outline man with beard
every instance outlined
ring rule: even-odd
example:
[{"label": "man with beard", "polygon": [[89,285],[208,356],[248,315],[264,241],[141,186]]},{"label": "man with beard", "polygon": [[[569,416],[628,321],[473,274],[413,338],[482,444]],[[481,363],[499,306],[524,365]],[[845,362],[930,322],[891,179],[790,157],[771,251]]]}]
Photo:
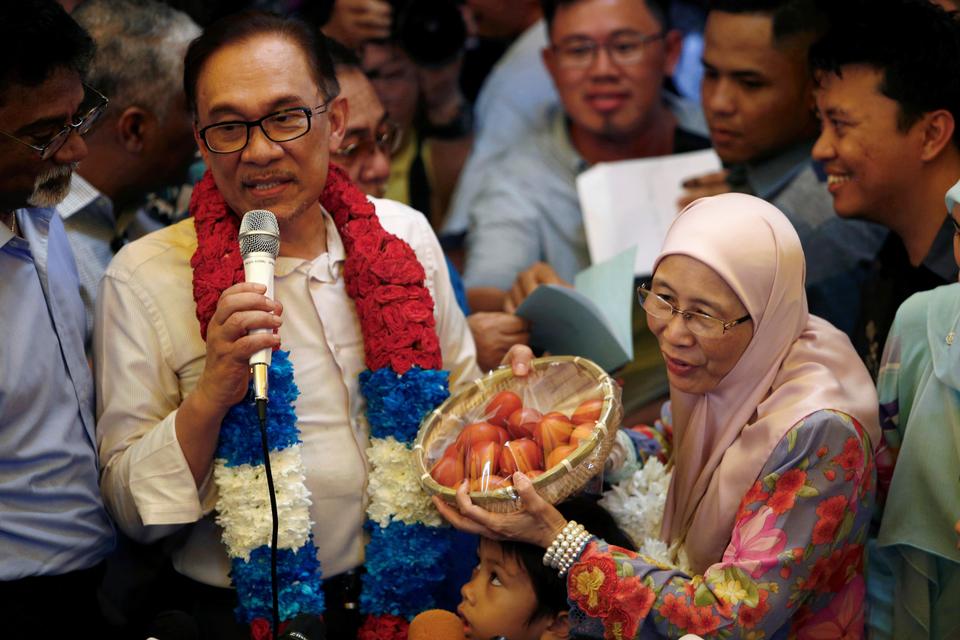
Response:
[{"label": "man with beard", "polygon": [[2,5],[0,19],[0,155],[0,321],[6,335],[0,351],[0,607],[6,637],[24,638],[28,629],[39,625],[52,637],[78,629],[96,633],[103,626],[96,595],[104,559],[114,546],[114,532],[100,497],[93,413],[93,383],[83,350],[84,308],[78,292],[78,275],[63,226],[52,207],[67,194],[73,166],[88,153],[82,138],[106,106],[106,98],[80,82],[94,49],[91,38],[53,0],[33,0]]},{"label": "man with beard", "polygon": [[471,306],[474,310],[500,310],[517,275],[539,261],[549,264],[559,277],[570,282],[576,273],[589,265],[586,237],[575,184],[578,173],[595,163],[667,155],[706,147],[708,141],[685,130],[661,90],[665,78],[671,74],[682,49],[679,31],[669,29],[666,2],[651,0],[557,0],[543,3],[550,41],[542,56],[560,96],[561,107],[550,111],[538,126],[520,136],[483,178],[483,186],[471,206],[464,277]]}]

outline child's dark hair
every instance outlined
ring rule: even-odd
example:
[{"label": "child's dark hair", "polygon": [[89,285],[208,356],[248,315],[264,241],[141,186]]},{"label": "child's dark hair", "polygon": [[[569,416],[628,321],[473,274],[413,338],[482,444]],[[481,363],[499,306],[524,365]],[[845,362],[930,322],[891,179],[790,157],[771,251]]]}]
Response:
[{"label": "child's dark hair", "polygon": [[[531,544],[508,541],[499,542],[505,557],[515,556],[529,576],[538,603],[526,624],[530,624],[541,618],[555,615],[568,609],[566,584],[564,579],[559,576],[556,570],[543,565],[544,549]],[[611,515],[597,503],[598,497],[583,495],[569,499],[556,507],[567,520],[574,520],[582,525],[592,534],[611,544],[630,550],[635,550],[634,544],[618,526]]]}]

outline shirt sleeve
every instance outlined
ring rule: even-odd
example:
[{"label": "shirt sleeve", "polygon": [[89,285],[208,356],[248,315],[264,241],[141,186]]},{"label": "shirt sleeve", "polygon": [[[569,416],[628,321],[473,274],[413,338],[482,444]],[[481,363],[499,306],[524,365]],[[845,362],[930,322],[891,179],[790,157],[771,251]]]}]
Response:
[{"label": "shirt sleeve", "polygon": [[175,434],[176,411],[182,400],[177,373],[169,365],[169,336],[163,331],[158,310],[151,298],[137,289],[135,283],[115,277],[108,272],[101,284],[94,341],[98,421],[98,445],[102,463],[101,488],[107,508],[125,533],[139,542],[151,542],[170,534],[184,524],[198,521],[213,505],[213,483],[209,477],[198,490]]},{"label": "shirt sleeve", "polygon": [[594,538],[568,573],[567,582],[573,636],[595,638],[674,638],[690,633],[707,638],[771,638],[781,629],[802,627],[814,637],[841,637],[845,628],[863,627],[864,585],[862,574],[863,552],[873,498],[875,473],[867,437],[860,426],[848,416],[830,411],[819,411],[795,426],[778,445],[756,482],[743,499],[722,561],[708,568],[703,575],[691,575]]},{"label": "shirt sleeve", "polygon": [[470,208],[464,281],[467,288],[492,287],[506,291],[510,289],[518,274],[539,260],[543,259],[543,250],[538,222],[541,216],[535,203],[530,200],[519,186],[514,184],[515,178],[509,175],[509,163],[488,174],[483,187],[474,200]]},{"label": "shirt sleeve", "polygon": [[464,384],[473,381],[481,375],[476,359],[476,349],[473,337],[463,312],[458,303],[452,284],[447,262],[440,245],[435,234],[424,216],[418,214],[418,256],[427,271],[427,283],[434,298],[435,308],[436,329],[440,344],[444,368],[451,373],[449,384],[451,391]]}]

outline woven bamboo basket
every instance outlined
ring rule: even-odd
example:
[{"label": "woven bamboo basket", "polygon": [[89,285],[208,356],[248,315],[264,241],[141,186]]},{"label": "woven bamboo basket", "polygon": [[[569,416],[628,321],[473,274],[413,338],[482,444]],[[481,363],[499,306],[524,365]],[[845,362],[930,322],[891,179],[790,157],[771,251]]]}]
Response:
[{"label": "woven bamboo basket", "polygon": [[[569,415],[582,402],[591,397],[602,397],[603,401],[600,417],[592,434],[562,461],[533,479],[533,484],[539,495],[552,504],[556,504],[583,487],[590,479],[601,471],[615,439],[622,417],[619,385],[597,365],[588,359],[569,356],[556,356],[533,360],[531,373],[525,378],[515,377],[509,367],[502,367],[477,380],[469,387],[451,397],[424,418],[413,446],[415,468],[421,484],[428,493],[441,496],[448,503],[455,503],[455,490],[437,483],[429,472],[448,444],[454,441],[464,425],[480,419],[489,400],[500,391],[513,390],[523,397],[533,391],[541,406]],[[473,502],[489,511],[504,513],[520,510],[521,502],[512,485],[490,491],[469,493]]]}]

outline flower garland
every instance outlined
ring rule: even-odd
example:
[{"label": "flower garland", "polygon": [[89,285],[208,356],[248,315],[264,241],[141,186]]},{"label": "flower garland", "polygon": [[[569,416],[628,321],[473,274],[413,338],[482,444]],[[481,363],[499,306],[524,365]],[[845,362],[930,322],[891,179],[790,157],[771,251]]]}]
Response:
[{"label": "flower garland", "polygon": [[673,559],[670,547],[659,537],[662,520],[672,473],[657,457],[649,456],[642,467],[607,491],[599,502],[614,518],[618,526],[637,544],[637,552],[658,566],[675,567],[690,575],[689,562],[683,549],[679,548],[677,562]]},{"label": "flower garland", "polygon": [[[371,432],[368,522],[370,541],[366,548],[366,572],[361,600],[362,610],[370,614],[359,637],[380,640],[406,639],[406,619],[433,606],[437,590],[444,578],[441,559],[450,550],[451,530],[439,527],[440,519],[414,477],[410,447],[422,417],[448,397],[448,372],[443,370],[430,293],[424,285],[425,273],[410,245],[382,229],[373,206],[337,167],[331,166],[320,203],[333,217],[347,254],[343,272],[347,293],[354,302],[361,327],[367,369],[359,375]],[[218,490],[217,517],[232,564],[231,576],[238,595],[237,617],[249,624],[257,637],[269,633],[270,605],[269,545],[271,520],[256,419],[248,406],[241,402],[230,410],[222,423],[214,470]],[[323,612],[320,566],[313,543],[300,441],[293,404],[298,394],[287,353],[276,351],[270,368],[271,408],[268,418],[268,444],[274,473],[280,522],[278,575],[282,621],[303,613]],[[194,274],[194,295],[203,339],[222,290],[245,279],[237,242],[240,218],[228,208],[209,171],[194,190],[190,208],[195,219],[198,247],[191,261]]]}]

